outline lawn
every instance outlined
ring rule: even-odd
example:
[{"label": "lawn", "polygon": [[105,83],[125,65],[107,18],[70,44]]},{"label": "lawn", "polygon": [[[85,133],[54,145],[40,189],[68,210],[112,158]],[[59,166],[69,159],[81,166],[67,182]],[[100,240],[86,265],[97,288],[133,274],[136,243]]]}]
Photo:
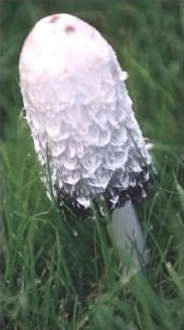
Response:
[{"label": "lawn", "polygon": [[[1,260],[0,269],[1,300],[0,317],[1,330],[149,330],[180,330],[184,326],[182,304],[184,300],[183,289],[183,235],[184,191],[182,187],[183,156],[182,149],[182,78],[181,74],[182,60],[182,6],[180,1],[96,1],[5,1],[1,2],[1,148],[1,213],[2,223],[0,255]],[[33,147],[33,143],[26,122],[19,116],[22,104],[19,86],[18,67],[19,55],[24,39],[36,21],[44,16],[57,12],[68,12],[80,17],[95,26],[115,48],[121,66],[129,73],[127,84],[133,103],[137,119],[145,136],[154,144],[153,155],[158,174],[156,180],[145,201],[139,203],[136,207],[145,234],[145,238],[151,254],[150,265],[141,271],[132,270],[123,274],[117,258],[110,244],[107,229],[97,218],[95,222],[69,219],[59,213],[56,206],[49,201],[40,181],[40,170]]]}]

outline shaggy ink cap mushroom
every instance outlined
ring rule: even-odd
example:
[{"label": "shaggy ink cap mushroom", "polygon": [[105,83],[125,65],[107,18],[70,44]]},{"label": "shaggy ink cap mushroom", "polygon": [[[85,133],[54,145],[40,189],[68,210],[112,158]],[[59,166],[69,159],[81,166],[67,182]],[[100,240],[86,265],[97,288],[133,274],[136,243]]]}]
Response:
[{"label": "shaggy ink cap mushroom", "polygon": [[124,205],[128,200],[135,201],[145,197],[147,189],[151,181],[152,160],[147,146],[133,112],[132,105],[125,83],[128,74],[121,69],[114,50],[96,29],[78,18],[68,14],[56,14],[41,19],[34,27],[26,39],[21,52],[19,65],[20,79],[20,84],[27,121],[30,127],[36,152],[43,169],[43,180],[49,193],[49,187],[45,179],[47,175],[47,163],[49,157],[50,178],[54,194],[60,205],[66,204],[77,215],[86,216],[91,213],[91,201],[104,201],[111,210]]}]

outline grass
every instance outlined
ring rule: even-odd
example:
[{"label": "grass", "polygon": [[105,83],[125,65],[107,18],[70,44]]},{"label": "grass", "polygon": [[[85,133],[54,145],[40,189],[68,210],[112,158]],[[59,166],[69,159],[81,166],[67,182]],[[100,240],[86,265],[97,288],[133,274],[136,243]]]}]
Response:
[{"label": "grass", "polygon": [[[2,3],[1,24],[1,82],[1,161],[2,165],[1,178],[1,215],[2,219],[0,280],[1,286],[1,329],[52,330],[174,330],[182,329],[183,323],[182,305],[183,299],[183,245],[182,241],[183,223],[182,219],[184,204],[182,182],[183,158],[181,144],[181,118],[182,104],[181,67],[182,31],[181,22],[182,8],[178,1],[147,1],[105,2],[89,1],[77,2],[40,2],[22,1]],[[24,38],[35,22],[40,18],[53,12],[70,12],[85,19],[99,29],[115,48],[120,62],[124,69],[129,72],[128,87],[133,100],[136,116],[145,134],[154,144],[153,154],[158,172],[158,178],[147,199],[136,207],[144,229],[147,244],[151,251],[151,262],[148,268],[140,272],[131,271],[123,276],[115,254],[109,244],[106,227],[99,222],[75,221],[60,215],[55,205],[51,205],[40,182],[40,171],[33,148],[33,144],[26,123],[18,117],[22,104],[18,83],[18,57]]]}]

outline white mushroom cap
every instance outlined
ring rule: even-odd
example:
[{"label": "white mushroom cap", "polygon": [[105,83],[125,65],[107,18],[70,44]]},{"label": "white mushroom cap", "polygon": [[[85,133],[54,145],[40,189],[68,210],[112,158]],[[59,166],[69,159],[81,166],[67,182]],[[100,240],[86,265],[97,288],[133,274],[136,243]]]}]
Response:
[{"label": "white mushroom cap", "polygon": [[76,209],[82,210],[89,209],[91,200],[105,200],[113,208],[119,205],[123,205],[127,199],[139,199],[145,192],[150,181],[149,167],[151,166],[151,159],[145,142],[132,110],[132,102],[128,94],[125,83],[127,75],[120,67],[113,49],[95,28],[81,20],[69,14],[56,14],[41,19],[34,27],[26,39],[21,52],[19,65],[21,90],[27,119],[34,140],[35,148],[42,166],[46,170],[48,161],[47,147],[49,151],[49,163],[51,179],[54,192],[60,204],[64,201],[70,204]]}]

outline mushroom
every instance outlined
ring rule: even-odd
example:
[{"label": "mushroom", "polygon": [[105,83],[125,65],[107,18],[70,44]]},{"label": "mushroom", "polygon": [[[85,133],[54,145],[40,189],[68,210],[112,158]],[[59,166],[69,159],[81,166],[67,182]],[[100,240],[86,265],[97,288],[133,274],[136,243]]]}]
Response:
[{"label": "mushroom", "polygon": [[92,216],[93,212],[92,204],[99,205],[105,204],[111,213],[111,227],[115,243],[120,251],[126,249],[131,252],[134,263],[139,265],[139,254],[146,261],[143,234],[132,203],[141,199],[146,196],[147,189],[152,181],[152,159],[149,153],[148,147],[133,113],[131,101],[125,83],[128,74],[121,69],[114,50],[96,29],[77,17],[67,14],[55,14],[44,18],[37,22],[25,41],[21,52],[19,66],[21,91],[27,120],[34,142],[35,149],[43,169],[43,179],[48,195],[50,191],[50,183],[54,195],[60,207],[68,207],[77,216],[85,217]]}]

